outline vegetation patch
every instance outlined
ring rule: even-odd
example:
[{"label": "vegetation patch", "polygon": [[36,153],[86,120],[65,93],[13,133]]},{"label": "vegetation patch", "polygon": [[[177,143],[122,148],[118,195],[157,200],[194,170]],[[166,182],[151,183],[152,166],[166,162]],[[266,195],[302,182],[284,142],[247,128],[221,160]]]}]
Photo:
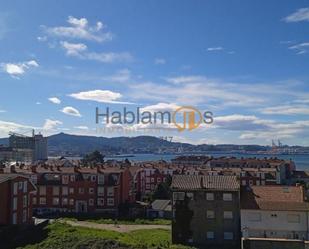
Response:
[{"label": "vegetation patch", "polygon": [[170,232],[162,229],[144,230],[139,230],[128,233],[121,233],[113,231],[102,230],[79,227],[73,227],[69,225],[58,222],[54,222],[46,227],[47,233],[47,237],[39,243],[28,245],[24,247],[19,247],[19,249],[97,249],[189,249],[190,247],[171,245]]}]

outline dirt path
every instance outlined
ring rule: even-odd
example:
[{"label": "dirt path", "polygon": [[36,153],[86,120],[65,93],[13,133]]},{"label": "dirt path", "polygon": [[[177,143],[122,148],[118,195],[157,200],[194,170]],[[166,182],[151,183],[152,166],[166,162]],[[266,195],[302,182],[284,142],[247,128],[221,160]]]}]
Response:
[{"label": "dirt path", "polygon": [[110,230],[120,232],[125,233],[137,230],[152,229],[163,229],[170,230],[172,226],[168,225],[124,225],[104,224],[100,224],[91,222],[81,221],[60,221],[67,224],[68,224],[72,226],[84,227],[91,228],[106,230]]}]

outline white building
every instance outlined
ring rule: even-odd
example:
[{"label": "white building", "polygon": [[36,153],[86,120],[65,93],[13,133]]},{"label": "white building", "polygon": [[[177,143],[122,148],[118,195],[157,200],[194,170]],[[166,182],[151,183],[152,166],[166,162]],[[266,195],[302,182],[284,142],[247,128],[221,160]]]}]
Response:
[{"label": "white building", "polygon": [[308,232],[309,228],[309,203],[305,200],[303,187],[299,186],[254,186],[243,191],[241,198],[241,228],[244,238],[275,238],[298,239],[308,240],[309,236]]}]

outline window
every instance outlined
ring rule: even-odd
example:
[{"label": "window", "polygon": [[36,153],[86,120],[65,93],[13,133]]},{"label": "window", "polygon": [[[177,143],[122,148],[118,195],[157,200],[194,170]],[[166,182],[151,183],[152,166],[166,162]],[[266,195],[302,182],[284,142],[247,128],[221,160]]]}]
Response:
[{"label": "window", "polygon": [[206,234],[207,239],[209,240],[210,239],[214,239],[214,232],[210,231],[209,230]]},{"label": "window", "polygon": [[64,206],[68,205],[68,199],[66,198],[62,198],[62,206]]},{"label": "window", "polygon": [[27,195],[24,195],[23,198],[23,206],[24,208],[27,207]]},{"label": "window", "polygon": [[80,188],[78,189],[79,193],[80,194],[84,194],[84,188]]},{"label": "window", "polygon": [[58,196],[59,195],[60,187],[58,186],[53,186],[53,194],[54,196]]},{"label": "window", "polygon": [[35,197],[32,198],[32,203],[33,205],[37,205],[37,198]]},{"label": "window", "polygon": [[146,189],[150,189],[150,184],[146,184]]},{"label": "window", "polygon": [[14,197],[13,200],[13,210],[17,210],[17,204],[18,200],[17,197]]},{"label": "window", "polygon": [[22,222],[25,223],[26,223],[27,219],[27,211],[25,208],[23,211],[23,217]]},{"label": "window", "polygon": [[74,204],[74,199],[71,198],[69,201],[69,205],[73,206]]},{"label": "window", "polygon": [[157,178],[157,183],[161,183],[161,178]]},{"label": "window", "polygon": [[233,219],[233,212],[231,211],[224,211],[224,219]]},{"label": "window", "polygon": [[104,175],[103,174],[99,174],[98,177],[98,184],[104,184]]},{"label": "window", "polygon": [[70,181],[73,182],[75,181],[75,175],[70,175]]},{"label": "window", "polygon": [[18,214],[14,213],[12,215],[12,222],[15,226],[17,223],[17,215]]},{"label": "window", "polygon": [[214,199],[214,193],[206,193],[206,200],[211,201],[215,200]]},{"label": "window", "polygon": [[97,201],[97,205],[100,206],[104,206],[104,199],[102,198],[98,198]]},{"label": "window", "polygon": [[148,176],[146,179],[146,183],[150,183],[150,178]]},{"label": "window", "polygon": [[98,187],[97,191],[98,189],[98,196],[104,196],[104,187]]},{"label": "window", "polygon": [[94,204],[94,199],[89,199],[89,206],[93,206]]},{"label": "window", "polygon": [[68,184],[69,182],[69,176],[67,175],[63,175],[62,178],[62,184]]},{"label": "window", "polygon": [[107,196],[114,196],[114,188],[112,187],[108,187],[107,190]]},{"label": "window", "polygon": [[41,197],[39,200],[40,205],[46,205],[46,198],[45,197]]},{"label": "window", "polygon": [[252,186],[253,184],[253,180],[249,180],[249,185]]},{"label": "window", "polygon": [[206,213],[206,218],[209,219],[214,219],[215,217],[215,212],[212,210],[207,210]]},{"label": "window", "polygon": [[232,201],[232,194],[230,193],[223,193],[223,200],[226,201]]},{"label": "window", "polygon": [[54,206],[55,205],[59,205],[59,198],[58,197],[54,197],[52,202]]},{"label": "window", "polygon": [[242,180],[242,186],[246,186],[247,183],[246,180]]},{"label": "window", "polygon": [[107,206],[114,206],[114,198],[108,198],[107,201]]},{"label": "window", "polygon": [[14,184],[14,192],[13,190],[14,195],[17,195],[18,191],[18,184],[16,181]]},{"label": "window", "polygon": [[74,194],[74,188],[70,187],[72,188],[69,188],[69,194]]},{"label": "window", "polygon": [[46,195],[46,186],[39,186],[39,194],[42,195]]},{"label": "window", "polygon": [[94,194],[94,188],[89,188],[89,194]]},{"label": "window", "polygon": [[21,190],[23,189],[23,182],[18,182],[18,189]]},{"label": "window", "polygon": [[24,181],[23,184],[23,192],[26,193],[27,193],[27,186],[28,182],[26,181]]},{"label": "window", "polygon": [[258,186],[260,185],[260,181],[258,179],[256,182],[257,187]]},{"label": "window", "polygon": [[233,240],[233,233],[231,232],[224,232],[224,240]]},{"label": "window", "polygon": [[185,193],[183,192],[174,192],[173,194],[173,198],[175,201],[178,200],[184,200],[185,196]]},{"label": "window", "polygon": [[62,194],[63,196],[67,196],[68,194],[68,187],[64,186],[62,188]]},{"label": "window", "polygon": [[91,180],[92,182],[96,182],[96,176],[95,175],[91,175]]},{"label": "window", "polygon": [[287,221],[290,223],[300,223],[300,215],[294,214],[288,214],[287,217]]},{"label": "window", "polygon": [[154,183],[155,181],[155,180],[152,176],[151,178],[151,183]]}]

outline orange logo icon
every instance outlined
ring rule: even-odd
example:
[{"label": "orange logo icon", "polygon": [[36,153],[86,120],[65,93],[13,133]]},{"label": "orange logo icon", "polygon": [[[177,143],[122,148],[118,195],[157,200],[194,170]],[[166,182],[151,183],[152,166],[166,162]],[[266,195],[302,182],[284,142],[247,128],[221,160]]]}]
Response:
[{"label": "orange logo icon", "polygon": [[[197,109],[191,106],[182,106],[174,111],[172,118],[172,120],[174,124],[178,129],[180,132],[186,130],[184,129],[188,129],[190,131],[197,128],[201,124],[202,120],[202,116],[201,112]],[[176,114],[181,119],[180,123],[177,123],[176,118]]]}]

